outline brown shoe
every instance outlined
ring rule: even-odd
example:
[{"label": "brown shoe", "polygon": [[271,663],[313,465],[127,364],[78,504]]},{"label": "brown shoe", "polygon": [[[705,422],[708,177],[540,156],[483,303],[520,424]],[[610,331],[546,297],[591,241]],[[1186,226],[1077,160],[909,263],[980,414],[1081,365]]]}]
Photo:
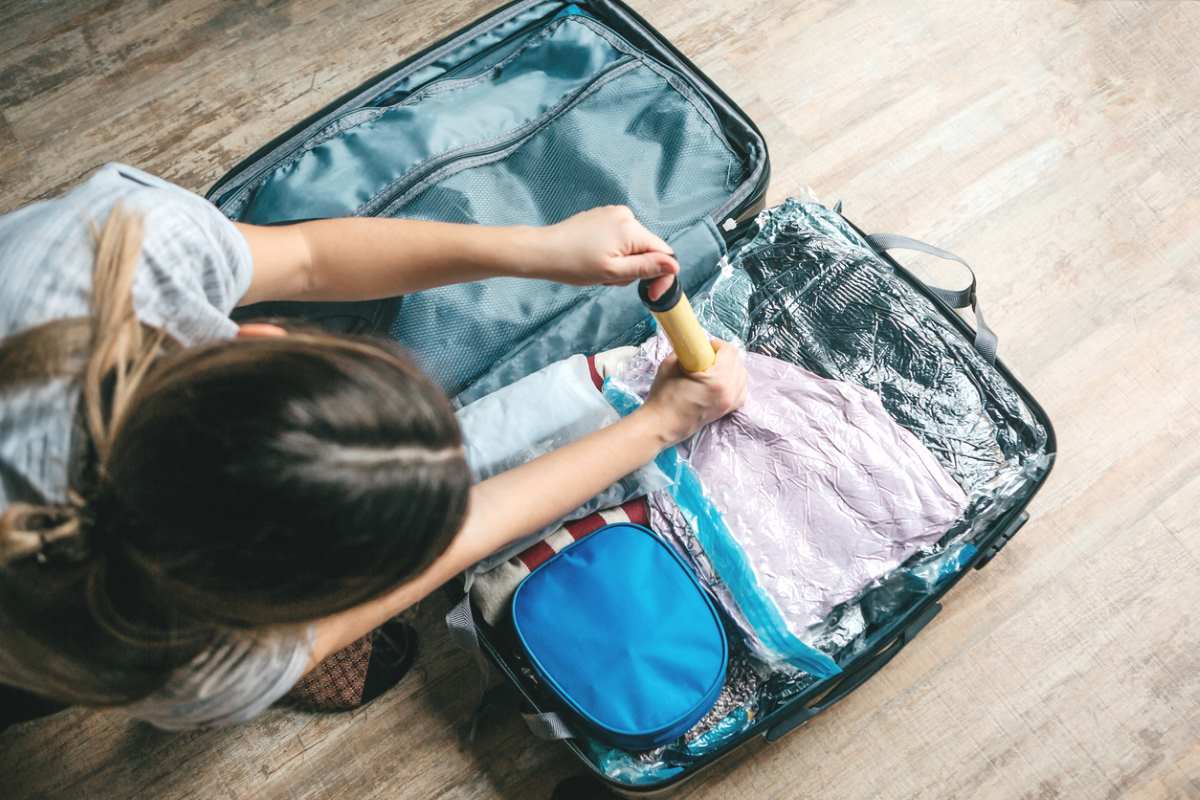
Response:
[{"label": "brown shoe", "polygon": [[285,696],[283,703],[291,707],[311,712],[330,713],[349,711],[364,706],[394,686],[409,672],[417,654],[417,636],[414,628],[394,618],[374,631],[323,660]]}]

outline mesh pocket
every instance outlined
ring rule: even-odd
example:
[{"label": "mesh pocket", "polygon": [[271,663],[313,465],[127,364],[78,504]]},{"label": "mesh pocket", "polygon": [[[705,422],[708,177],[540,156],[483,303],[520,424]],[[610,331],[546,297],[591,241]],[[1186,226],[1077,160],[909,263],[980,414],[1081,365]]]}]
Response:
[{"label": "mesh pocket", "polygon": [[[513,150],[497,154],[494,161],[442,177],[391,212],[394,216],[492,225],[549,224],[600,204],[628,204],[643,223],[665,238],[716,211],[743,177],[744,166],[698,109],[653,69],[639,64],[612,77]],[[509,279],[494,280],[428,290],[407,298],[403,311],[392,327],[392,335],[413,352],[423,368],[453,396],[521,341],[533,335],[595,290]],[[587,353],[593,344],[583,335],[570,349]]]}]

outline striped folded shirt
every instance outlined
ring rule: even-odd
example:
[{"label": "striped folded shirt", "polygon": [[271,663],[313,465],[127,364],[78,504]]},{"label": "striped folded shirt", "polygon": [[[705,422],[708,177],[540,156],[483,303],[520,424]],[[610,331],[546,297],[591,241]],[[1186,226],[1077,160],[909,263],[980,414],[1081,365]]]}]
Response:
[{"label": "striped folded shirt", "polygon": [[648,501],[643,497],[628,501],[621,505],[591,514],[581,519],[568,522],[545,538],[489,571],[476,576],[470,591],[474,606],[489,624],[495,625],[508,613],[511,597],[521,581],[535,569],[570,544],[607,525],[620,522],[628,522],[648,526]]}]

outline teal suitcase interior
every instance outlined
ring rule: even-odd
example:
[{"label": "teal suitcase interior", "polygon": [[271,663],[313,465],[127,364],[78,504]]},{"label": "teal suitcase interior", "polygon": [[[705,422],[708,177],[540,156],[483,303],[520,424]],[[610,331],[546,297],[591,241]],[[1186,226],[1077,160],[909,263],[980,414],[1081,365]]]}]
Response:
[{"label": "teal suitcase interior", "polygon": [[[253,153],[214,185],[207,196],[232,219],[261,224],[277,224],[331,216],[375,215],[497,225],[551,223],[600,204],[625,204],[682,254],[685,292],[697,290],[716,274],[718,259],[747,235],[763,202],[771,171],[766,142],[743,111],[634,11],[616,0],[571,3],[521,0],[510,3],[365,83]],[[647,315],[631,287],[576,287],[497,279],[367,303],[279,304],[248,309],[246,315],[300,314],[337,330],[381,332],[403,343],[453,398],[465,404],[565,356],[640,341],[650,330]],[[843,662],[841,675],[811,685],[716,749],[663,780],[635,784],[606,777],[576,741],[564,742],[590,771],[615,791],[636,796],[666,792],[758,736],[772,742],[838,702],[880,669],[938,613],[943,595],[971,570],[964,569],[894,613],[858,652]],[[1028,520],[1025,507],[1048,475],[1055,450],[1053,430],[1042,408],[999,361],[995,367],[1046,432],[1047,468],[976,536],[969,567],[982,568]],[[510,633],[479,624],[480,644],[528,709],[553,712],[554,700],[514,662]],[[975,332],[936,295],[881,251],[898,275],[938,308],[949,325],[970,341]]]}]

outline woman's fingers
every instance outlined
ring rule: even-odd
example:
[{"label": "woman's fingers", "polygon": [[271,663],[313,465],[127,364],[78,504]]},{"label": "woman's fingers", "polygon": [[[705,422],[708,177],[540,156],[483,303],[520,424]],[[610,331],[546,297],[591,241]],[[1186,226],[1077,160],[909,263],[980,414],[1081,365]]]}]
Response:
[{"label": "woman's fingers", "polygon": [[672,275],[678,273],[679,269],[678,264],[672,256],[659,252],[645,252],[632,255],[619,256],[612,259],[611,264],[613,271],[623,278],[636,279],[653,278],[663,275]]},{"label": "woman's fingers", "polygon": [[632,233],[628,252],[635,253],[652,251],[674,256],[674,251],[666,242],[635,219],[632,222]]},{"label": "woman's fingers", "polygon": [[711,342],[716,354],[716,361],[713,368],[715,380],[723,386],[729,401],[729,411],[736,410],[743,405],[747,395],[748,377],[739,347],[712,337]]},{"label": "woman's fingers", "polygon": [[651,301],[657,301],[669,289],[677,273],[677,265],[676,272],[665,273],[653,279],[648,289],[647,294]]}]

